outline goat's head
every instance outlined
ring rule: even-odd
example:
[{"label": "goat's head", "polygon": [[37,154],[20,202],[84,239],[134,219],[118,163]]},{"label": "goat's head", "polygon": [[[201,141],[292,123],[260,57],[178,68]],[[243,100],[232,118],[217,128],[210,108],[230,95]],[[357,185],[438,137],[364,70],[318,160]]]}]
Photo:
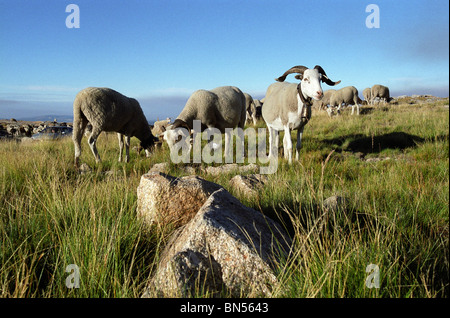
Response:
[{"label": "goat's head", "polygon": [[323,91],[321,87],[321,82],[324,82],[329,85],[332,86],[339,84],[340,80],[336,82],[330,80],[321,66],[317,65],[313,69],[309,69],[304,66],[295,66],[286,71],[283,75],[277,78],[276,81],[283,82],[289,74],[295,73],[299,74],[294,77],[302,81],[300,82],[302,92],[308,97],[312,98],[315,100],[320,100],[323,96]]},{"label": "goat's head", "polygon": [[[180,142],[184,142],[188,146],[190,134],[191,130],[187,123],[177,118],[172,125],[170,125],[166,128],[162,127],[163,131],[163,138],[168,144],[170,150],[172,150],[175,144]],[[179,144],[182,146],[184,145]]]}]

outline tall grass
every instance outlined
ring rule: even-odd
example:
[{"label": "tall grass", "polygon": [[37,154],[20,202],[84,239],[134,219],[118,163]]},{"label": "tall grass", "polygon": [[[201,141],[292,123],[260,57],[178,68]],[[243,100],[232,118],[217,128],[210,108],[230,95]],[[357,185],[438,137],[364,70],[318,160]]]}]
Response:
[{"label": "tall grass", "polygon": [[[405,105],[368,109],[359,117],[351,116],[345,111],[341,117],[328,118],[326,114],[316,112],[305,130],[300,160],[289,165],[284,159],[280,160],[278,169],[254,197],[245,197],[229,186],[231,175],[211,176],[199,171],[200,176],[222,185],[243,202],[284,224],[295,242],[289,259],[280,262],[278,272],[280,283],[274,297],[449,297],[448,213],[449,191],[449,112],[439,104],[417,106]],[[0,297],[139,297],[158,263],[160,254],[172,230],[168,228],[147,229],[136,217],[136,190],[141,177],[154,163],[171,161],[166,144],[149,159],[132,151],[129,164],[118,163],[118,144],[115,136],[102,134],[97,146],[104,162],[96,164],[84,140],[82,160],[94,168],[92,173],[80,174],[73,168],[73,146],[71,140],[28,143],[0,142]],[[323,201],[332,194],[347,198],[347,208],[329,212],[322,207]],[[76,264],[80,270],[80,288],[71,289],[66,286],[66,266]],[[380,288],[366,287],[366,266],[376,264],[380,271]],[[170,165],[170,175],[181,176],[187,174],[179,165]]]}]

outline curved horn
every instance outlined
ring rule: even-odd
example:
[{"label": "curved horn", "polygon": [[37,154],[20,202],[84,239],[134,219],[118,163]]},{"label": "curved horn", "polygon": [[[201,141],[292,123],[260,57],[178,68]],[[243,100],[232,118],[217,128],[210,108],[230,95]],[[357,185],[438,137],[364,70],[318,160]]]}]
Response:
[{"label": "curved horn", "polygon": [[324,82],[329,85],[332,86],[339,84],[341,81],[334,82],[328,78],[328,77],[322,67],[318,65],[317,65],[313,68],[315,69],[319,70],[318,71],[322,76],[322,82]]},{"label": "curved horn", "polygon": [[[287,75],[294,73],[298,73],[302,75],[303,75],[303,73],[307,68],[307,67],[299,65],[300,66],[295,66],[286,71],[283,75],[275,79],[275,80],[279,82],[283,82],[286,79]],[[296,76],[297,79],[301,79],[301,76]]]}]

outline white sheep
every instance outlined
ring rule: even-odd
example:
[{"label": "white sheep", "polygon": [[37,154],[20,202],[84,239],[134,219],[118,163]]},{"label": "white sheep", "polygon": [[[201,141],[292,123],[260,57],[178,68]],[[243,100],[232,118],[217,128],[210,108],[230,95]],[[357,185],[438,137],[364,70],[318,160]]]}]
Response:
[{"label": "white sheep", "polygon": [[[81,155],[81,142],[84,131],[89,122],[92,126],[92,130],[88,140],[89,145],[97,163],[101,161],[96,146],[96,141],[99,135],[102,131],[111,132],[116,132],[127,137],[127,147],[129,147],[129,137],[136,137],[140,140],[142,148],[148,150],[152,149],[155,143],[156,139],[151,132],[150,127],[142,110],[137,100],[132,98],[127,97],[114,90],[107,88],[103,88],[89,87],[79,92],[76,96],[73,105],[74,118],[73,127],[73,140],[75,148],[75,165],[79,166],[79,158]],[[119,142],[120,148],[123,148],[122,139],[119,134]]]},{"label": "white sheep", "polygon": [[153,135],[156,136],[162,135],[166,128],[171,122],[171,118],[168,117],[164,120],[159,120],[155,121],[152,128],[151,129]]},{"label": "white sheep", "polygon": [[[183,109],[172,125],[170,125],[164,133],[164,137],[170,149],[173,149],[174,144],[182,140],[186,140],[186,131],[177,128],[185,128],[189,133],[194,127],[194,120],[201,120],[201,131],[207,128],[217,128],[221,133],[225,133],[225,155],[230,150],[228,147],[231,136],[229,131],[224,129],[238,127],[243,129],[246,121],[246,98],[239,88],[231,86],[224,86],[209,90],[197,90],[190,96]],[[242,138],[243,143],[243,136],[238,132]]]},{"label": "white sheep", "polygon": [[386,103],[390,101],[390,95],[389,88],[385,86],[377,84],[376,84],[372,86],[371,91],[371,103],[373,106],[375,98],[378,97],[383,100],[384,103]]},{"label": "white sheep", "polygon": [[252,96],[247,93],[244,93],[245,98],[246,110],[246,122],[254,121],[252,122],[256,125],[257,120],[256,119],[256,107],[253,100]]},{"label": "white sheep", "polygon": [[339,115],[342,103],[345,103],[352,106],[352,116],[354,113],[354,109],[356,105],[357,109],[357,115],[361,114],[360,113],[360,104],[362,102],[358,95],[358,90],[353,86],[347,86],[336,91],[331,95],[330,100],[330,107],[337,107],[337,112]]},{"label": "white sheep", "polygon": [[244,94],[246,97],[246,122],[248,123],[252,122],[254,124],[252,125],[257,125],[257,122],[260,117],[261,119],[261,109],[262,105],[261,101],[253,98],[249,95],[250,94],[245,93]]},{"label": "white sheep", "polygon": [[367,104],[368,105],[370,104],[371,96],[371,89],[370,87],[363,89],[363,97]]},{"label": "white sheep", "polygon": [[330,98],[332,94],[337,90],[333,89],[330,89],[323,92],[323,96],[321,100],[313,100],[313,107],[315,107],[319,109],[320,110],[327,110],[328,106],[330,102]]},{"label": "white sheep", "polygon": [[291,130],[297,130],[296,160],[298,160],[301,147],[301,141],[304,127],[311,117],[311,108],[312,100],[320,100],[324,94],[320,83],[321,81],[331,86],[337,85],[340,81],[334,82],[329,79],[322,67],[316,65],[313,70],[303,66],[295,66],[288,70],[280,77],[275,80],[282,82],[285,80],[288,74],[299,73],[294,77],[301,80],[301,84],[287,83],[274,83],[269,86],[267,90],[262,109],[262,115],[269,129],[269,141],[270,145],[269,154],[269,158],[275,156],[278,151],[278,131],[283,130],[285,133],[283,141],[284,151],[284,156],[291,164],[292,160],[292,149]]}]

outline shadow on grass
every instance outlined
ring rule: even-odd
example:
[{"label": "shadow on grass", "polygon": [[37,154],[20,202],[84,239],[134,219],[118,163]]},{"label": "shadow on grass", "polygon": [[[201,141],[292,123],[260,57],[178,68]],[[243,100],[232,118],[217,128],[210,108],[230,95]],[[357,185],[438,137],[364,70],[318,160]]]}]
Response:
[{"label": "shadow on grass", "polygon": [[[394,132],[376,136],[365,136],[361,134],[353,135],[348,135],[331,139],[327,139],[320,141],[327,145],[335,145],[339,147],[336,151],[338,152],[343,151],[348,151],[356,153],[360,152],[365,154],[370,153],[378,153],[387,149],[397,149],[401,150],[415,147],[420,143],[425,142],[424,138],[406,133],[402,132]],[[347,145],[346,144],[347,140],[351,140]]]}]

